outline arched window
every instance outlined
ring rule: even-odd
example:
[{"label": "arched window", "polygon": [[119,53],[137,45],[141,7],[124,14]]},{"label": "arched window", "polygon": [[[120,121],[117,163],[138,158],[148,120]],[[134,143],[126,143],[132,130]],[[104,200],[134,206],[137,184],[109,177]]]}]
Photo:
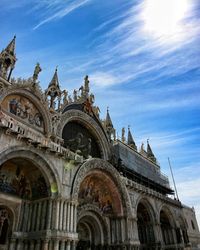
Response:
[{"label": "arched window", "polygon": [[150,214],[147,207],[141,203],[139,203],[137,210],[137,218],[138,218],[137,222],[138,226],[138,234],[141,245],[145,246],[143,247],[148,247],[152,246],[155,242],[154,232],[153,227],[153,223],[151,219]]},{"label": "arched window", "polygon": [[171,226],[170,221],[168,215],[162,210],[160,213],[160,221],[162,233],[163,239],[164,244],[167,245],[174,244],[173,229],[172,224]]}]

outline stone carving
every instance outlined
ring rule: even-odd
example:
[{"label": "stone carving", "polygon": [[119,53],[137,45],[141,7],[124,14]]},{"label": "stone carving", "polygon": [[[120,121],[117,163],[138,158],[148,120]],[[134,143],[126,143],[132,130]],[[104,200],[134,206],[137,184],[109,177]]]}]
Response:
[{"label": "stone carving", "polygon": [[80,131],[76,136],[75,138],[71,139],[66,142],[67,145],[70,149],[78,154],[83,155],[85,159],[91,157],[90,155],[91,151],[91,142],[92,142],[91,138],[86,138]]},{"label": "stone carving", "polygon": [[42,70],[39,63],[37,63],[34,70],[33,77],[33,82],[35,85],[38,78],[39,73],[42,71]]},{"label": "stone carving", "polygon": [[93,106],[92,108],[95,115],[99,118],[100,108],[97,106]]},{"label": "stone carving", "polygon": [[84,112],[90,114],[88,115],[93,115],[93,112],[92,105],[89,99],[87,98],[85,102],[84,103],[84,109],[83,107]]},{"label": "stone carving", "polygon": [[20,118],[24,120],[28,123],[37,127],[38,128],[42,129],[43,127],[43,120],[42,116],[38,110],[31,101],[24,97],[19,95],[11,95],[4,99],[3,104],[2,102],[2,107],[5,111],[7,108],[7,111]]},{"label": "stone carving", "polygon": [[75,103],[78,99],[77,92],[78,91],[74,89],[73,94],[74,101]]},{"label": "stone carving", "polygon": [[122,131],[122,141],[124,144],[126,140],[125,135],[125,128],[123,126]]},{"label": "stone carving", "polygon": [[68,91],[64,90],[63,91],[62,93],[63,97],[63,103],[64,105],[68,104]]}]

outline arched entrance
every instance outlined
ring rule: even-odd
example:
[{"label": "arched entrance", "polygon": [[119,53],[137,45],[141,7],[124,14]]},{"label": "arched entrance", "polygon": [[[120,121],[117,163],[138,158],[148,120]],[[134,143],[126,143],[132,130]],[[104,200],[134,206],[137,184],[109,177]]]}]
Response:
[{"label": "arched entrance", "polygon": [[168,214],[165,210],[161,210],[160,215],[160,223],[162,234],[163,241],[164,245],[172,245],[176,242],[174,238],[173,229],[172,223],[169,216],[169,212]]},{"label": "arched entrance", "polygon": [[155,239],[153,225],[153,219],[150,212],[149,208],[144,203],[140,202],[138,205],[137,210],[137,215],[138,221],[137,219],[138,230],[138,234],[140,242],[140,249],[155,249]]},{"label": "arched entrance", "polygon": [[94,211],[87,211],[84,216],[80,218],[78,222],[77,229],[79,240],[79,241],[76,248],[78,250],[93,250],[102,249],[102,248],[105,244],[105,226],[102,222],[99,216],[100,215],[95,214]]}]

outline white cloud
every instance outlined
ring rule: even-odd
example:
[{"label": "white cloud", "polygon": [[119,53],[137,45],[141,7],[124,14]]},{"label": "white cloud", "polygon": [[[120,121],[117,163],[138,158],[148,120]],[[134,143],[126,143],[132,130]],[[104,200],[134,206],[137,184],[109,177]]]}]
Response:
[{"label": "white cloud", "polygon": [[64,17],[73,11],[77,9],[90,2],[92,0],[80,0],[74,1],[70,3],[66,4],[66,6],[63,6],[62,2],[58,0],[59,1],[54,1],[54,4],[52,3],[49,4],[48,7],[54,6],[55,7],[54,5],[61,5],[62,8],[58,8],[58,10],[52,14],[49,14],[49,16],[38,23],[33,29],[37,29],[38,28],[42,25],[51,21],[59,19]]},{"label": "white cloud", "polygon": [[110,73],[106,72],[93,72],[95,73],[91,73],[90,77],[90,81],[93,82],[91,83],[97,87],[101,88],[104,87],[108,87],[115,84],[119,83],[119,79],[115,76]]}]

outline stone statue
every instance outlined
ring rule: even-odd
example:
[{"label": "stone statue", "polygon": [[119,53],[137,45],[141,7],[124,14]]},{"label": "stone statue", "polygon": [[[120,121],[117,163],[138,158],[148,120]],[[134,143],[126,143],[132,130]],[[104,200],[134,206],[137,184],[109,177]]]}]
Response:
[{"label": "stone statue", "polygon": [[93,105],[95,100],[94,94],[92,93],[91,92],[89,99],[91,104]]},{"label": "stone statue", "polygon": [[74,102],[73,101],[70,95],[68,97],[68,102],[70,103]]},{"label": "stone statue", "polygon": [[63,93],[63,104],[68,104],[68,91],[67,90],[63,90],[62,95]]},{"label": "stone statue", "polygon": [[99,116],[100,110],[98,106],[93,106],[93,111],[95,115],[99,118]]},{"label": "stone statue", "polygon": [[122,131],[122,141],[124,144],[126,140],[125,137],[125,128],[123,126]]},{"label": "stone statue", "polygon": [[80,97],[81,95],[81,99],[84,95],[84,87],[82,85],[79,89],[79,90],[81,93]]},{"label": "stone statue", "polygon": [[89,90],[89,84],[88,75],[86,75],[84,79],[84,89],[86,97],[88,96]]},{"label": "stone statue", "polygon": [[36,82],[38,78],[39,73],[42,71],[42,70],[39,63],[37,63],[34,70],[33,77],[33,83],[37,83]]},{"label": "stone statue", "polygon": [[74,101],[75,103],[78,99],[77,94],[77,90],[74,89],[73,93]]}]

